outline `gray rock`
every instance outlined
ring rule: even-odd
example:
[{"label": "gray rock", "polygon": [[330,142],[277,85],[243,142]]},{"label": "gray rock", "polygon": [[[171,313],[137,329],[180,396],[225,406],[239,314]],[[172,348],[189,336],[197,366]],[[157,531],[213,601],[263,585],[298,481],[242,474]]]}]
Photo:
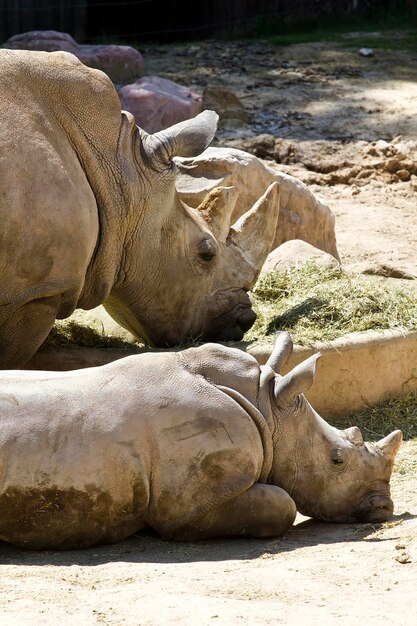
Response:
[{"label": "gray rock", "polygon": [[230,124],[231,121],[247,124],[249,120],[249,117],[241,102],[234,92],[222,86],[215,85],[206,88],[203,94],[204,108],[215,110],[220,117],[221,124]]},{"label": "gray rock", "polygon": [[69,34],[52,30],[45,31],[30,31],[16,35],[7,40],[1,47],[3,48],[53,52],[54,51],[63,51],[72,53],[86,65],[90,67],[104,71],[110,77],[113,82],[120,83],[136,78],[143,73],[143,58],[139,51],[129,46],[111,45],[79,45]]},{"label": "gray rock", "polygon": [[172,81],[156,76],[145,76],[132,84],[123,86],[119,91],[122,108],[132,113],[138,125],[149,133],[154,133],[182,121],[192,118],[202,111],[203,107],[202,96],[191,91],[188,87],[182,86]]},{"label": "gray rock", "polygon": [[304,241],[300,240],[291,240],[284,243],[278,247],[269,254],[265,263],[261,271],[261,275],[274,270],[284,269],[296,265],[304,264],[313,261],[319,266],[327,269],[331,269],[340,267],[339,263],[332,255],[318,249]]}]

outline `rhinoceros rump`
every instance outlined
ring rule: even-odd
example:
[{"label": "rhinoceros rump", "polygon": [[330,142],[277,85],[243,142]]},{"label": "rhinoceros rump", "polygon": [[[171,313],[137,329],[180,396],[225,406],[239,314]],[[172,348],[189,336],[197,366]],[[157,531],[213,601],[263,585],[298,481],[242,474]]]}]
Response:
[{"label": "rhinoceros rump", "polygon": [[253,285],[272,244],[277,223],[278,183],[271,184],[254,206],[232,226],[221,206],[230,204],[232,189],[214,189],[202,203],[201,211],[184,206],[175,188],[175,156],[194,157],[206,148],[216,132],[217,114],[209,111],[151,136],[137,127],[131,114],[121,111],[118,95],[106,74],[86,67],[70,53],[0,50],[0,144],[2,149],[0,164],[0,368],[20,367],[30,358],[49,333],[55,319],[68,317],[76,308],[90,309],[102,303],[116,320],[136,335],[162,348],[196,338],[205,340],[240,339],[255,319],[247,292]]},{"label": "rhinoceros rump", "polygon": [[292,525],[297,509],[309,517],[338,522],[388,520],[393,510],[389,487],[392,464],[403,435],[397,430],[376,444],[365,444],[357,427],[339,430],[326,423],[312,408],[302,393],[312,385],[317,356],[311,357],[284,376],[277,374],[293,349],[288,333],[279,333],[274,351],[266,366],[260,367],[252,356],[236,349],[212,343],[180,352],[156,353],[131,356],[101,367],[63,373],[6,371],[1,374],[0,477],[0,539],[29,548],[66,548],[118,541],[144,528],[154,529],[162,538],[184,540],[233,535],[278,536]]}]

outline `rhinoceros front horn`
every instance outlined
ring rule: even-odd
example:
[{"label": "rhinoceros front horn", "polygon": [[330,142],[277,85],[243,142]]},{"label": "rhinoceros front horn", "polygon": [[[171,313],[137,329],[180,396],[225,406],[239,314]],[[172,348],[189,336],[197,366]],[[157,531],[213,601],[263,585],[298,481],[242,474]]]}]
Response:
[{"label": "rhinoceros front horn", "polygon": [[393,461],[398,451],[402,441],[403,437],[401,430],[395,430],[384,438],[379,441],[374,446],[381,451],[384,455],[384,456]]},{"label": "rhinoceros front horn", "polygon": [[251,209],[241,216],[238,220],[230,229],[229,236],[235,244],[239,246],[244,253],[247,263],[252,269],[252,284],[248,287],[250,288],[254,285],[268,254],[271,250],[273,242],[275,238],[279,214],[279,186],[277,182],[273,182],[262,196],[258,200]]}]

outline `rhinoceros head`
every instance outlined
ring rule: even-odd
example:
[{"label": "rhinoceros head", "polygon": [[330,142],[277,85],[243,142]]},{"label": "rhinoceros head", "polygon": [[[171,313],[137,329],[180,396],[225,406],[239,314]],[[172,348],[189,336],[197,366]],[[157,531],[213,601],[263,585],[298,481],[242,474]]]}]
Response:
[{"label": "rhinoceros head", "polygon": [[[274,440],[274,461],[272,473],[272,482],[288,491],[302,514],[326,521],[341,522],[363,521],[368,522],[380,522],[389,519],[393,511],[389,485],[394,458],[402,440],[402,432],[397,430],[375,444],[364,443],[360,430],[356,427],[339,430],[331,426],[314,411],[303,394],[312,386],[318,355],[314,355],[283,376],[277,375],[272,379],[273,388],[273,411],[276,434]],[[279,333],[277,343],[262,376],[267,377],[281,368],[291,352],[292,344],[288,333]]]},{"label": "rhinoceros head", "polygon": [[173,159],[176,155],[189,156],[198,154],[209,144],[216,130],[217,114],[206,111],[193,119],[152,135],[140,134],[137,147],[137,162],[144,164],[140,182],[147,195],[141,198],[146,208],[140,211],[140,223],[132,232],[125,254],[122,278],[112,290],[104,306],[121,325],[153,345],[168,346],[180,344],[192,339],[209,340],[239,340],[256,319],[247,293],[254,284],[274,239],[279,210],[278,183],[271,184],[262,197],[234,224],[230,225],[230,218],[236,203],[237,192],[232,188],[215,188],[196,210],[186,206],[180,199],[175,187],[176,168]]}]

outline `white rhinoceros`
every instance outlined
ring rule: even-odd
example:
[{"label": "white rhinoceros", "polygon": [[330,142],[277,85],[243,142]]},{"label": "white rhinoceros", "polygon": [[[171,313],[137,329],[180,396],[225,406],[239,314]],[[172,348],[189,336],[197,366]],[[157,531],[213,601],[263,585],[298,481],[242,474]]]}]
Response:
[{"label": "white rhinoceros", "polygon": [[153,353],[131,356],[97,368],[62,373],[10,371],[1,373],[0,484],[0,539],[29,548],[66,548],[118,541],[144,528],[154,529],[162,538],[184,540],[235,535],[278,536],[292,525],[297,510],[308,516],[335,522],[387,520],[393,512],[389,483],[394,458],[403,435],[397,430],[375,444],[365,444],[357,427],[339,430],[326,423],[312,408],[302,393],[312,385],[317,354],[283,376],[277,373],[291,353],[292,345],[288,333],[279,333],[275,348],[267,364],[261,368],[250,354],[213,343],[179,352]]},{"label": "white rhinoceros", "polygon": [[269,185],[259,200],[232,226],[225,223],[222,206],[229,203],[233,189],[215,189],[203,203],[202,212],[183,205],[175,188],[175,155],[192,157],[205,149],[216,132],[217,114],[209,111],[151,136],[137,127],[131,113],[121,112],[119,98],[109,78],[102,72],[88,68],[69,53],[0,50],[0,368],[21,367],[45,340],[56,318],[66,318],[77,308],[91,309],[102,303],[115,319],[134,334],[158,346],[174,345],[195,337],[204,340],[239,339],[255,320],[247,292],[255,281],[273,242],[278,216],[275,208],[278,184]]}]

